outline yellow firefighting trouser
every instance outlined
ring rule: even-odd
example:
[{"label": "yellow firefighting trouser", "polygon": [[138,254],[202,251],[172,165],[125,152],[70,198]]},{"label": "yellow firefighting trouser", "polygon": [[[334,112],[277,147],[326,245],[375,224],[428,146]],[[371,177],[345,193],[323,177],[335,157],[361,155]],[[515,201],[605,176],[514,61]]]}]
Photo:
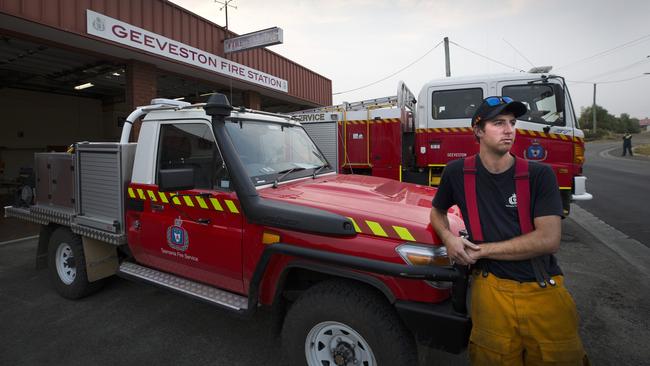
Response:
[{"label": "yellow firefighting trouser", "polygon": [[473,327],[470,338],[469,351],[472,366],[490,365],[588,365],[589,363],[578,334],[578,317],[575,304],[571,296],[563,285],[563,276],[555,276],[556,286],[549,286],[542,288],[535,282],[522,283],[515,281],[498,278],[490,273],[486,278],[478,270],[472,275],[471,312]]}]

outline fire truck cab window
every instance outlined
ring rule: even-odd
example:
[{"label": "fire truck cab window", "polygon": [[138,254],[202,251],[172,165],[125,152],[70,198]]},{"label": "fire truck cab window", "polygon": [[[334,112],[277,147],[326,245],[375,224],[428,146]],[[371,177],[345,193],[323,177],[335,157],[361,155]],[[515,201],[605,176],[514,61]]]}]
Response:
[{"label": "fire truck cab window", "polygon": [[528,112],[524,115],[518,118],[520,120],[556,126],[565,126],[563,109],[558,101],[563,98],[563,94],[559,85],[550,83],[544,85],[532,84],[504,86],[502,90],[502,95],[511,97],[514,100],[520,101],[527,106]]},{"label": "fire truck cab window", "polygon": [[432,95],[432,116],[435,120],[458,119],[464,119],[472,117],[476,109],[480,104],[483,98],[483,90],[480,88],[469,88],[465,89],[461,89],[434,91]]},{"label": "fire truck cab window", "polygon": [[282,180],[294,179],[310,175],[316,171],[324,173],[331,170],[326,167],[327,161],[301,126],[290,124],[246,120],[226,124],[227,130],[243,164],[254,185],[262,185],[272,183],[277,179]]},{"label": "fire truck cab window", "polygon": [[193,168],[195,188],[200,189],[228,189],[230,185],[224,162],[215,142],[212,131],[209,125],[200,123],[185,124],[166,124],[161,126],[158,154],[158,171],[166,169],[185,168]]}]

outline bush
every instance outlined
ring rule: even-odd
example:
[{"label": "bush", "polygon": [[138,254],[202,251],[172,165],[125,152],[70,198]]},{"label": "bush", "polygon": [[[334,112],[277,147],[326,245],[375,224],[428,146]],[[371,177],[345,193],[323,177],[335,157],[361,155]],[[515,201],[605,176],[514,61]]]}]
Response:
[{"label": "bush", "polygon": [[603,129],[599,129],[595,132],[590,131],[592,130],[584,130],[585,136],[585,140],[587,141],[591,141],[600,139],[607,135],[608,137],[609,133],[609,132]]}]

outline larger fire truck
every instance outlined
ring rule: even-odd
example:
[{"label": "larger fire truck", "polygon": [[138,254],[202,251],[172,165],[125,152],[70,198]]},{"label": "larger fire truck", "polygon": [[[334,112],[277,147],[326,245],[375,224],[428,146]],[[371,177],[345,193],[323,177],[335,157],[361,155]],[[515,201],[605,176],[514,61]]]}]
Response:
[{"label": "larger fire truck", "polygon": [[305,128],[330,161],[341,173],[355,173],[384,177],[426,185],[437,186],[447,162],[477,153],[478,145],[471,128],[471,118],[483,98],[494,95],[504,95],[525,103],[529,112],[519,118],[516,127],[517,136],[511,152],[520,157],[549,164],[555,172],[562,196],[564,211],[568,214],[571,200],[591,200],[591,194],[587,193],[582,168],[584,161],[584,134],[579,128],[567,86],[562,77],[545,73],[550,69],[544,68],[535,72],[447,78],[429,82],[423,86],[417,100],[403,82],[399,83],[396,96],[373,99],[296,112],[291,114],[302,121]]},{"label": "larger fire truck", "polygon": [[[428,223],[434,189],[379,177],[337,174],[298,122],[286,116],[232,108],[224,95],[216,94],[204,105],[169,100],[154,100],[150,106],[138,107],[127,119],[119,143],[82,142],[74,144],[74,153],[36,153],[36,201],[5,208],[5,215],[42,224],[37,249],[37,267],[48,267],[55,290],[65,298],[78,299],[99,290],[107,278],[115,275],[152,284],[242,315],[252,315],[259,307],[271,307],[284,320],[280,336],[291,365],[416,365],[418,344],[460,353],[467,343],[471,324],[466,312],[466,273],[450,264],[444,247]],[[457,209],[451,209],[448,216],[451,229],[460,235],[464,227]],[[137,143],[129,142],[131,124],[143,116]]]}]

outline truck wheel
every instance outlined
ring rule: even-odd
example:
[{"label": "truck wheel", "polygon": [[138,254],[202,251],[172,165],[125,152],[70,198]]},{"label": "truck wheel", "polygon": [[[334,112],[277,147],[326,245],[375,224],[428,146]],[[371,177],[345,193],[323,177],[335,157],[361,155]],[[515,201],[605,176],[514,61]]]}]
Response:
[{"label": "truck wheel", "polygon": [[370,288],[345,281],[327,281],[316,285],[308,290],[292,305],[287,314],[282,331],[282,343],[290,365],[299,365],[320,366],[325,365],[338,366],[417,365],[417,356],[413,336],[408,332],[384,297]]},{"label": "truck wheel", "polygon": [[563,209],[563,213],[565,217],[569,215],[570,213],[570,207],[572,194],[570,190],[562,190],[561,192],[561,196]]},{"label": "truck wheel", "polygon": [[48,245],[48,268],[50,276],[56,290],[62,297],[70,299],[79,299],[99,290],[105,282],[101,280],[90,283],[87,278],[85,259],[81,237],[72,233],[68,228],[60,227],[53,232]]}]

